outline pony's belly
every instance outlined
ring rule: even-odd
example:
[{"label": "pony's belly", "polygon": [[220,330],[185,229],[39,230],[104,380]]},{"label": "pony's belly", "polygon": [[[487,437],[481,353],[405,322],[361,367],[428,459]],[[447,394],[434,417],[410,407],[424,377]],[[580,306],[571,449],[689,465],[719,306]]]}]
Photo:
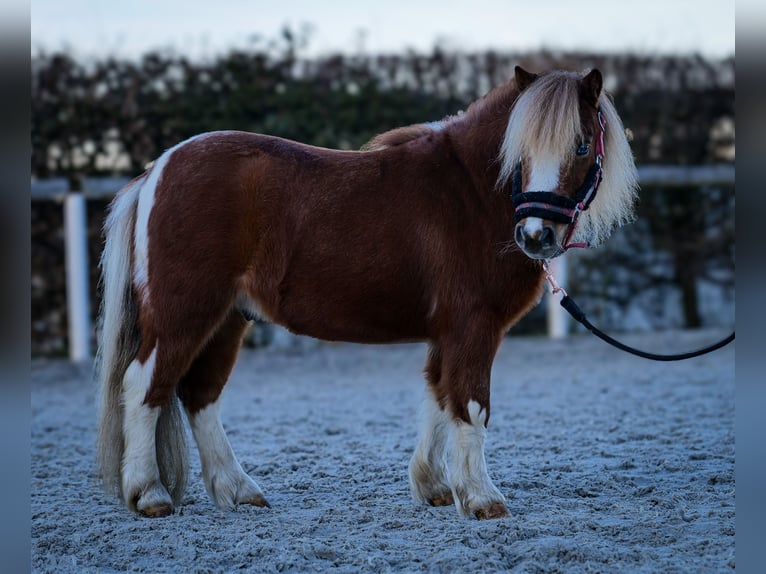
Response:
[{"label": "pony's belly", "polygon": [[362,311],[350,312],[346,309],[324,307],[307,311],[297,312],[289,308],[278,314],[274,322],[280,324],[295,333],[329,341],[341,341],[357,343],[388,343],[423,340],[427,338],[427,329],[424,321],[398,314],[383,316],[379,313]]},{"label": "pony's belly", "polygon": [[427,319],[417,300],[409,292],[379,294],[361,286],[352,290],[345,290],[339,287],[333,290],[316,289],[304,290],[293,289],[286,292],[271,316],[271,320],[287,328],[292,332],[325,340],[364,343],[383,343],[422,340],[428,337]]},{"label": "pony's belly", "polygon": [[331,325],[325,324],[317,325],[297,322],[293,323],[281,324],[292,332],[299,335],[304,335],[327,341],[369,344],[381,344],[423,341],[428,338],[425,332],[403,329],[396,329],[386,325],[360,324]]}]

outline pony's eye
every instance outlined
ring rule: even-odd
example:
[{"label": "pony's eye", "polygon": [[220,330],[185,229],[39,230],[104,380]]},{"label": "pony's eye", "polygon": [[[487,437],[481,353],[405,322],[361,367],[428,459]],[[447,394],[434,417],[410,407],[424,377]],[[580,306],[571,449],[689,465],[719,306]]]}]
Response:
[{"label": "pony's eye", "polygon": [[587,144],[582,144],[577,148],[576,153],[577,156],[583,156],[587,155],[590,149],[590,145],[586,143]]}]

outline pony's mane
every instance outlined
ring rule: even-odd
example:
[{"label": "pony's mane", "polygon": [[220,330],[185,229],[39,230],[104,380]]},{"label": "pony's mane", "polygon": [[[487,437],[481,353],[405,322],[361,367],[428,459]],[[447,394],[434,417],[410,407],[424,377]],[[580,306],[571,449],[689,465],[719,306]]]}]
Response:
[{"label": "pony's mane", "polygon": [[379,134],[374,137],[360,148],[363,151],[375,151],[402,144],[418,138],[432,131],[426,124],[417,124],[398,128]]},{"label": "pony's mane", "polygon": [[[553,71],[540,76],[523,91],[514,104],[500,151],[500,170],[498,184],[502,186],[509,180],[518,159],[538,155],[556,155],[565,164],[574,160],[575,142],[583,136],[579,112],[579,98],[578,83],[585,74],[566,71]],[[632,154],[620,119],[609,97],[602,91],[599,101],[606,124],[603,177],[596,197],[588,210],[582,213],[572,240],[576,242],[583,241],[596,245],[604,241],[614,228],[631,220],[637,192],[637,176]]]},{"label": "pony's mane", "polygon": [[404,144],[428,134],[440,131],[453,119],[449,117],[437,122],[429,122],[421,124],[415,124],[394,129],[377,135],[361,147],[361,151],[375,151]]},{"label": "pony's mane", "polygon": [[595,198],[589,209],[582,213],[572,240],[576,242],[585,241],[595,246],[606,240],[614,229],[633,220],[638,191],[638,178],[633,156],[622,122],[609,96],[602,92],[599,101],[606,126],[602,181]]},{"label": "pony's mane", "polygon": [[361,147],[360,151],[376,151],[403,144],[427,135],[445,130],[457,123],[474,121],[488,109],[493,109],[508,99],[509,90],[512,89],[512,82],[508,82],[491,90],[481,98],[469,104],[466,110],[453,115],[449,115],[439,121],[433,121],[396,128],[375,136]]}]

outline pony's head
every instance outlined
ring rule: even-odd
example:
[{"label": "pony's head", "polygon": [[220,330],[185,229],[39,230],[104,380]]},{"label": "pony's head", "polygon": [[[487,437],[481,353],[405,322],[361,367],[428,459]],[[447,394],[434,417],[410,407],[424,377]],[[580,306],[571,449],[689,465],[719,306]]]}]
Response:
[{"label": "pony's head", "polygon": [[598,245],[608,237],[613,229],[631,219],[636,196],[637,178],[632,155],[622,124],[610,100],[603,91],[601,73],[595,69],[586,74],[558,71],[537,75],[515,67],[515,81],[520,94],[514,103],[500,152],[501,165],[499,183],[503,187],[510,181],[516,214],[515,241],[530,258],[547,259],[562,254],[569,246]]}]

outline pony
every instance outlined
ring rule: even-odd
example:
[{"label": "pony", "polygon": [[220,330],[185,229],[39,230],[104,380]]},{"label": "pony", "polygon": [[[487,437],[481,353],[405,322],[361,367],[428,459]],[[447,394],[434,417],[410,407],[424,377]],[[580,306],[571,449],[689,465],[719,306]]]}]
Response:
[{"label": "pony", "polygon": [[[544,288],[543,261],[566,251],[572,241],[596,245],[632,217],[637,185],[634,163],[626,135],[598,70],[531,73],[516,66],[513,77],[470,105],[464,113],[433,123],[401,128],[379,135],[360,151],[329,150],[266,135],[235,131],[217,131],[197,135],[165,151],[147,171],[124,186],[111,203],[104,227],[105,243],[101,264],[103,298],[97,372],[100,391],[98,451],[99,473],[106,490],[118,495],[130,510],[148,517],[169,516],[180,502],[187,481],[188,453],[183,412],[198,448],[206,490],[218,508],[233,509],[238,505],[270,506],[262,490],[239,464],[221,424],[220,399],[249,321],[260,318],[319,339],[365,343],[427,341],[426,393],[417,445],[409,465],[410,490],[415,502],[455,506],[460,515],[482,519],[509,516],[506,500],[487,474],[484,445],[490,414],[490,373],[495,354],[508,329],[539,302]],[[571,221],[560,217],[569,202],[577,201]],[[576,198],[589,185],[589,198]]]}]

